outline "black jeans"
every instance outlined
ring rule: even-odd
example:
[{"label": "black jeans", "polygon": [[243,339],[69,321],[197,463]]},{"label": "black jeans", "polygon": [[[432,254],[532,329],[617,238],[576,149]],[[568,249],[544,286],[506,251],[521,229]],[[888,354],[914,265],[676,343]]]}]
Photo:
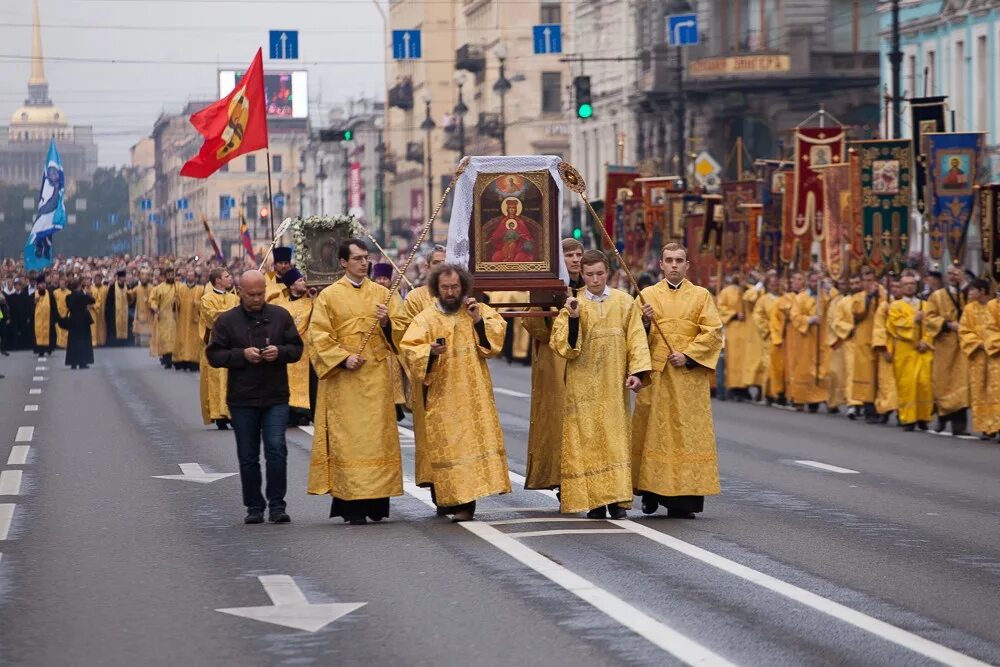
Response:
[{"label": "black jeans", "polygon": [[[285,497],[287,483],[286,472],[287,451],[285,437],[289,408],[287,403],[265,407],[250,407],[230,406],[230,421],[235,433],[244,506],[249,510],[263,511],[268,505],[272,511],[286,509]],[[263,439],[266,467],[266,499],[261,493],[260,445]]]}]

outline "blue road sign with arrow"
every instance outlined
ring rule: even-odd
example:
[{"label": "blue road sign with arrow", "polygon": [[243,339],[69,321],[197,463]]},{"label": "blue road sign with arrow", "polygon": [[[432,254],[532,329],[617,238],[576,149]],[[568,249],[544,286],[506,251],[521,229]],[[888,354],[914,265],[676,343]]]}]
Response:
[{"label": "blue road sign with arrow", "polygon": [[394,30],[392,33],[392,40],[393,58],[397,60],[418,59],[422,58],[421,41],[421,30]]},{"label": "blue road sign with arrow", "polygon": [[670,46],[676,46],[697,45],[699,42],[699,34],[697,14],[692,13],[688,14],[680,14],[667,16],[667,41]]},{"label": "blue road sign with arrow", "polygon": [[298,59],[298,31],[286,30],[271,30],[269,33],[269,55],[272,60],[278,60],[289,59],[293,60]]},{"label": "blue road sign with arrow", "polygon": [[561,24],[542,24],[533,26],[533,41],[535,54],[557,54],[562,52]]}]

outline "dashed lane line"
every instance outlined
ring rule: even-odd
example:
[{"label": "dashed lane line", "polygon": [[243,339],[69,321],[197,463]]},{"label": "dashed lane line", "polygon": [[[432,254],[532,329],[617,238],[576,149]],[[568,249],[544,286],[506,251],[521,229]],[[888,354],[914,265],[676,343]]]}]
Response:
[{"label": "dashed lane line", "polygon": [[33,376],[32,381],[35,382],[40,382],[45,381],[48,379],[46,377],[42,376]]},{"label": "dashed lane line", "polygon": [[34,430],[34,426],[22,426],[18,428],[15,438],[15,442],[30,442],[33,440]]},{"label": "dashed lane line", "polygon": [[42,394],[42,389],[40,388],[32,388],[28,391],[29,395],[38,395]]},{"label": "dashed lane line", "polygon": [[6,540],[9,534],[9,530],[12,522],[14,512],[15,504],[7,503],[5,504],[0,504],[0,541]]},{"label": "dashed lane line", "polygon": [[29,454],[30,446],[26,445],[14,445],[12,448],[7,461],[7,465],[26,465],[28,454]]},{"label": "dashed lane line", "polygon": [[804,466],[816,469],[839,474],[860,474],[858,471],[811,460],[795,460],[794,463]]},{"label": "dashed lane line", "polygon": [[39,411],[39,406],[36,404],[27,404],[24,408],[24,412],[35,412]]},{"label": "dashed lane line", "polygon": [[22,471],[18,470],[5,470],[0,473],[0,496],[13,496],[20,495],[20,491],[22,479]]}]

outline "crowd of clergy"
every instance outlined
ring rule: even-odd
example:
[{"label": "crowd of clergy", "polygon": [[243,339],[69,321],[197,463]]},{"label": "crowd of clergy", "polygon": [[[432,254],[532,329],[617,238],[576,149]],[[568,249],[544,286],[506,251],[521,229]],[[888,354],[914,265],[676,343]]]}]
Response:
[{"label": "crowd of clergy", "polygon": [[718,295],[718,309],[725,326],[725,349],[714,387],[719,399],[750,400],[804,412],[817,412],[824,403],[827,411],[872,424],[895,424],[907,431],[928,431],[968,438],[971,430],[987,441],[996,437],[1000,431],[1000,299],[989,282],[952,265],[942,272],[935,266],[923,273],[911,268],[879,278],[868,266],[843,280],[832,282],[821,269],[791,273],[785,281],[773,271],[761,276],[754,273],[733,275]]}]

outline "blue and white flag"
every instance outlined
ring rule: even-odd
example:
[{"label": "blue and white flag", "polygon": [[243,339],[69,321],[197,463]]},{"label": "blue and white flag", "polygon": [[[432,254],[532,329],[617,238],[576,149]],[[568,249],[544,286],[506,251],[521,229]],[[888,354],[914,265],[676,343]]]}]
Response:
[{"label": "blue and white flag", "polygon": [[52,236],[64,228],[67,218],[63,199],[65,190],[65,177],[54,139],[50,143],[41,182],[36,216],[24,250],[24,262],[26,270],[42,270],[50,266],[52,259]]}]

